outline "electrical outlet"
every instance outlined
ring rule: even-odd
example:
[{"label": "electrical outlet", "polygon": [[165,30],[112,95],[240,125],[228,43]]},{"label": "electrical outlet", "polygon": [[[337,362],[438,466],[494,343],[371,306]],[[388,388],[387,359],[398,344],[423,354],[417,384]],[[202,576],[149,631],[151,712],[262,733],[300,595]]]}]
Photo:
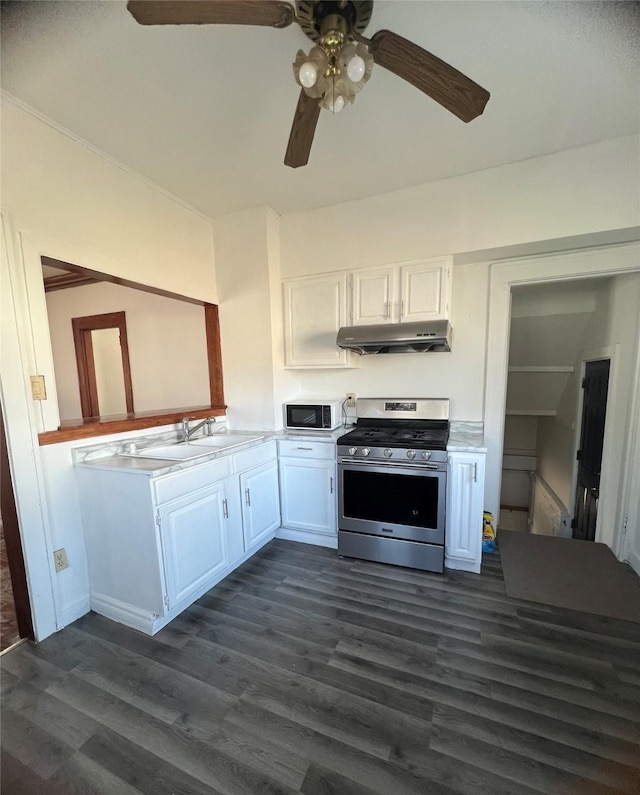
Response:
[{"label": "electrical outlet", "polygon": [[346,398],[345,407],[352,408],[354,408],[356,404],[356,394],[354,393],[346,393]]},{"label": "electrical outlet", "polygon": [[55,568],[56,572],[59,572],[67,568],[69,564],[67,559],[66,552],[65,548],[61,548],[53,552]]}]

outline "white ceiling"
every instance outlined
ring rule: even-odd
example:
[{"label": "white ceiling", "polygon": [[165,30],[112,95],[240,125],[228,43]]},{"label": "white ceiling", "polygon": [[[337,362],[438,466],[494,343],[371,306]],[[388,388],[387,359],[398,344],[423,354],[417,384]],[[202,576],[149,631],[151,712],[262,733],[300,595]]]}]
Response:
[{"label": "white ceiling", "polygon": [[308,166],[293,171],[282,164],[299,89],[293,78],[291,65],[297,50],[312,45],[296,24],[284,30],[238,26],[138,26],[122,2],[94,0],[2,2],[2,89],[210,217],[265,203],[280,212],[291,212],[389,191],[634,133],[640,127],[640,4],[631,2],[557,1],[485,2],[376,0],[367,36],[384,27],[412,40],[462,71],[492,93],[484,115],[466,125],[413,87],[378,66],[353,106],[335,116],[322,111]]}]

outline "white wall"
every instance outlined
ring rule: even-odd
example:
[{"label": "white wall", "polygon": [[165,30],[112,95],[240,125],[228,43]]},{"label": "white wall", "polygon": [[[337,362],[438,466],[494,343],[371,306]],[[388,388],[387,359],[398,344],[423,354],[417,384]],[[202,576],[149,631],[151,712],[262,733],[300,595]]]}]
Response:
[{"label": "white wall", "polygon": [[504,438],[504,448],[509,449],[525,451],[531,454],[535,454],[537,443],[539,418],[536,416],[507,416],[505,419]]},{"label": "white wall", "polygon": [[227,415],[229,426],[235,429],[273,429],[275,420],[274,395],[274,345],[281,345],[281,335],[276,343],[272,331],[272,270],[278,268],[273,256],[271,240],[277,217],[270,208],[256,208],[217,219],[214,223],[215,245],[220,303],[219,311],[225,398],[228,408]]},{"label": "white wall", "polygon": [[608,303],[609,310],[604,331],[598,330],[592,338],[586,337],[582,358],[588,359],[610,351],[612,359],[609,386],[603,455],[603,465],[598,512],[597,540],[612,546],[622,528],[623,520],[622,512],[623,507],[619,498],[622,493],[630,441],[629,429],[632,421],[632,403],[635,381],[639,374],[634,370],[640,339],[640,274],[626,274],[615,278],[611,287]]},{"label": "white wall", "polygon": [[2,186],[2,206],[18,231],[37,235],[38,239],[49,239],[90,257],[89,261],[68,260],[80,265],[182,295],[217,303],[210,221],[127,169],[93,150],[86,144],[59,130],[3,95],[1,124]]},{"label": "white wall", "polygon": [[[633,136],[386,194],[306,212],[288,214],[281,217],[281,269],[283,278],[500,247],[634,226],[640,216],[640,201],[637,179],[639,157],[638,138]],[[362,357],[358,370],[301,372],[281,379],[277,402],[299,394],[344,395],[348,390],[364,397],[392,391],[397,396],[429,395],[450,397],[452,419],[475,421],[483,420],[489,264],[454,265],[452,305],[453,347],[452,354]]]},{"label": "white wall", "polygon": [[127,334],[135,411],[148,411],[210,404],[210,400],[204,314],[202,306],[106,282],[50,292],[46,296],[60,415],[60,419],[73,419],[81,417],[75,350],[71,321],[75,317],[122,311],[126,313]]},{"label": "white wall", "polygon": [[[147,285],[217,303],[211,222],[128,171],[10,101],[2,100],[2,210],[8,250],[2,253],[2,307],[3,333],[0,385],[30,593],[38,640],[85,612],[88,602],[86,558],[77,502],[70,484],[73,474],[70,455],[38,447],[37,432],[57,426],[57,401],[54,394],[38,406],[28,397],[28,374],[43,373],[54,378],[40,259],[41,254],[67,261]],[[69,569],[56,576],[50,552],[62,545],[70,552]],[[18,348],[9,346],[9,339],[18,341]]]},{"label": "white wall", "polygon": [[640,193],[637,179],[640,156],[638,136],[630,136],[416,187],[310,211],[284,215],[281,220],[282,277],[289,277],[493,248],[635,226],[640,216]]}]

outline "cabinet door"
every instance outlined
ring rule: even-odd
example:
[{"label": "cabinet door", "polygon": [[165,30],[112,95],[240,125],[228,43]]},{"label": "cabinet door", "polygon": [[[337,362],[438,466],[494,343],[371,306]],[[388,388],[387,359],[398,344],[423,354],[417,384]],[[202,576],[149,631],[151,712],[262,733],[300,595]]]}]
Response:
[{"label": "cabinet door", "polygon": [[353,366],[351,353],[336,347],[336,336],[339,328],[347,323],[347,274],[337,274],[307,279],[287,281],[283,284],[284,294],[285,368],[306,368],[343,367]]},{"label": "cabinet door", "polygon": [[448,313],[448,298],[450,282],[450,274],[449,259],[440,259],[400,266],[400,321],[407,322],[447,318]]},{"label": "cabinet door", "polygon": [[158,510],[169,610],[189,596],[227,566],[228,561],[226,539],[226,509],[224,485],[220,483],[170,503]]},{"label": "cabinet door", "polygon": [[336,536],[337,515],[336,504],[336,468],[335,463],[327,461],[281,458],[279,463],[280,473],[282,525],[286,528],[295,529]]},{"label": "cabinet door", "polygon": [[383,269],[355,271],[352,275],[352,304],[351,323],[355,325],[393,323],[395,311],[395,279],[396,269],[392,267]]},{"label": "cabinet door", "polygon": [[483,519],[484,471],[486,457],[482,454],[464,453],[451,453],[449,457],[450,464],[448,478],[446,542],[446,557],[468,562],[464,569],[480,572]]},{"label": "cabinet door", "polygon": [[260,543],[280,526],[280,514],[277,463],[272,461],[245,473],[240,476],[240,484],[242,504],[244,544],[245,552]]}]

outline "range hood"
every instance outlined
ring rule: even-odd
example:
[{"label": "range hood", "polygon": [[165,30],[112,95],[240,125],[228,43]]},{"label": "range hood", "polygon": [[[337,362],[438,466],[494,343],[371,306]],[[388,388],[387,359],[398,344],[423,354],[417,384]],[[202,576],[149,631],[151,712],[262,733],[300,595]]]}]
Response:
[{"label": "range hood", "polygon": [[393,324],[365,325],[341,327],[338,332],[336,343],[338,347],[356,352],[361,355],[371,354],[407,353],[437,351],[450,351],[451,327],[447,320],[434,320],[430,321]]}]

